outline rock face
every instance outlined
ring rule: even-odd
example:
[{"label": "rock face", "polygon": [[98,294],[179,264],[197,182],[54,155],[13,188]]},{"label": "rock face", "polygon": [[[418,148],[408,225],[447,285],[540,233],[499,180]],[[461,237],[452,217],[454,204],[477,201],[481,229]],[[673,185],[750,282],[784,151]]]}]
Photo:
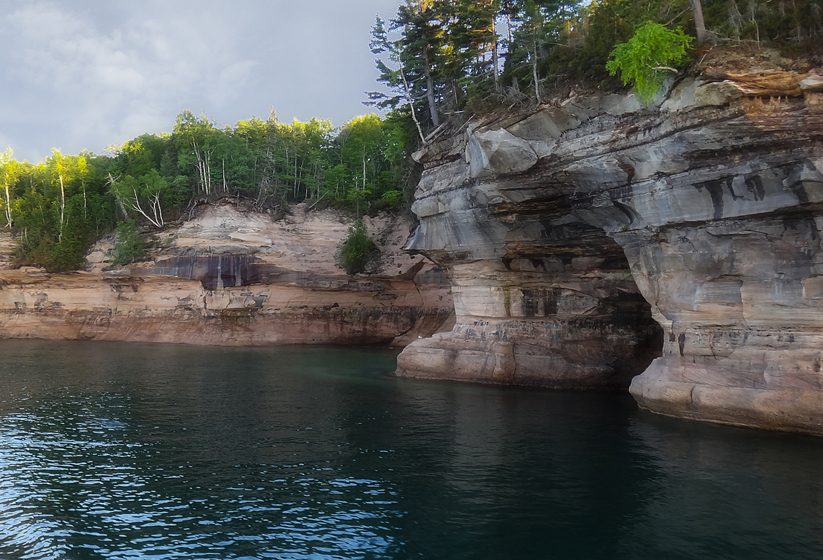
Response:
[{"label": "rock face", "polygon": [[503,114],[439,138],[415,157],[426,167],[413,207],[422,222],[407,248],[425,254],[447,269],[453,284],[456,314],[455,330],[408,346],[398,360],[400,374],[565,387],[620,385],[631,379],[631,392],[642,407],[665,414],[712,421],[823,434],[823,253],[819,234],[823,229],[823,82],[821,69],[800,73],[766,64],[728,72],[706,67],[701,78],[685,78],[647,107],[630,95],[580,96],[524,114]]},{"label": "rock face", "polygon": [[105,254],[111,245],[102,241],[89,256],[90,271],[71,274],[54,275],[32,270],[0,270],[0,337],[13,338],[79,339],[233,345],[298,344],[406,344],[412,340],[437,332],[453,313],[449,283],[441,271],[422,258],[413,259],[401,250],[410,226],[400,218],[367,219],[367,227],[382,248],[382,258],[378,274],[349,276],[335,264],[335,253],[348,228],[333,212],[307,212],[299,205],[286,222],[273,222],[268,215],[240,211],[232,204],[205,207],[197,218],[160,234],[152,260],[124,269],[109,269]]}]

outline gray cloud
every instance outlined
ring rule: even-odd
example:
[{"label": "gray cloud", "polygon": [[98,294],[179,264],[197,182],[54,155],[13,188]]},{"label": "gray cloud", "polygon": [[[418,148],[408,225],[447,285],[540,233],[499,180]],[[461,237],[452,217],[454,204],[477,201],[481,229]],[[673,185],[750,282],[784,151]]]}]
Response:
[{"label": "gray cloud", "polygon": [[108,144],[118,144],[145,132],[170,131],[176,115],[184,108],[206,113],[217,122],[231,124],[254,115],[266,118],[272,105],[282,120],[328,117],[337,125],[369,110],[361,104],[364,90],[374,89],[376,73],[368,46],[369,34],[376,12],[389,19],[395,13],[400,0],[317,0],[287,1],[145,0],[139,4],[101,0],[0,1],[0,88],[0,89],[0,150],[11,144],[17,157],[39,162],[54,146],[70,154],[86,149],[100,154]]}]

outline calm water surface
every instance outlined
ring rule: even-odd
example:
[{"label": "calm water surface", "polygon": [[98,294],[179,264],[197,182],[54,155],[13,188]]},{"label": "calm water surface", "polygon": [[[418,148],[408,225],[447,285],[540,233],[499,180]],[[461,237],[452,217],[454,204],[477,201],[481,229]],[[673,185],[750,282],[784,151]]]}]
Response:
[{"label": "calm water surface", "polygon": [[183,346],[5,341],[0,342],[0,559],[169,558],[390,559],[823,559],[823,439],[677,421],[639,411],[629,397],[528,390],[393,378],[394,351],[323,348],[224,349]]}]

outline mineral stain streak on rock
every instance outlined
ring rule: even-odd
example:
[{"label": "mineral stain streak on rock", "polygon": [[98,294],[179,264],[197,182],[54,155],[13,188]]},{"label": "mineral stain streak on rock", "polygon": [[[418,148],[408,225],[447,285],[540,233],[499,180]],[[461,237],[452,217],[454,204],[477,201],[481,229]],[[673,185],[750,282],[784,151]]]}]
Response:
[{"label": "mineral stain streak on rock", "polygon": [[348,228],[339,215],[329,212],[305,212],[305,206],[298,206],[286,222],[273,222],[268,215],[242,211],[232,204],[222,204],[205,208],[195,219],[161,234],[162,239],[151,260],[123,269],[106,270],[106,243],[101,243],[89,256],[89,271],[63,275],[46,275],[34,270],[0,270],[0,331],[3,337],[163,342],[230,345],[299,344],[405,344],[419,336],[428,336],[440,329],[453,312],[450,285],[443,272],[422,257],[413,258],[401,251],[410,227],[403,220],[387,217],[366,220],[372,234],[381,241],[382,259],[375,275],[351,277],[335,265],[335,253]]},{"label": "mineral stain streak on rock", "polygon": [[788,69],[789,63],[768,57],[742,64],[732,73],[706,63],[699,78],[685,78],[646,108],[631,95],[578,96],[524,114],[503,116],[454,132],[415,156],[425,167],[413,208],[421,222],[407,247],[443,265],[453,284],[456,320],[453,330],[410,344],[399,357],[398,372],[403,375],[558,387],[605,388],[630,386],[640,406],[667,415],[736,424],[823,434],[823,250],[819,234],[823,218],[823,68],[802,75]]}]

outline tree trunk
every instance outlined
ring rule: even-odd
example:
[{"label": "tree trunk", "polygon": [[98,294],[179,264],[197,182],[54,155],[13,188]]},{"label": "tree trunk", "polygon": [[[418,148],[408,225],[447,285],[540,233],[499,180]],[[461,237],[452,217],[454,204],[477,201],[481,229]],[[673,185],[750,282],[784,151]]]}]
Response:
[{"label": "tree trunk", "polygon": [[498,65],[499,63],[498,42],[498,38],[496,24],[496,19],[493,19],[492,26],[492,30],[494,37],[492,47],[492,56],[493,70],[495,89],[498,93],[501,91],[500,84],[500,78]]},{"label": "tree trunk", "polygon": [[5,210],[7,225],[10,229],[12,226],[12,222],[10,208],[10,195],[8,181],[5,186],[6,201]]},{"label": "tree trunk", "polygon": [[207,194],[211,194],[212,190],[211,185],[211,171],[210,152],[206,151],[205,153],[204,151],[205,157],[204,167],[205,166],[204,172],[206,176],[207,184]]},{"label": "tree trunk", "polygon": [[294,170],[293,193],[293,197],[296,203],[297,199],[298,177],[298,159],[295,153]]},{"label": "tree trunk", "polygon": [[[285,164],[283,170],[283,181],[285,185],[283,191],[283,197],[286,198],[288,186],[286,182],[288,175],[288,168],[290,164],[289,157],[289,153],[288,144],[285,147]],[[275,180],[276,182],[275,189],[279,188],[279,180],[276,174],[276,169],[275,171]]]},{"label": "tree trunk", "polygon": [[222,159],[222,167],[223,183],[223,187],[224,193],[228,193],[225,164],[225,159]]},{"label": "tree trunk", "polygon": [[208,155],[205,152],[201,154],[196,142],[192,141],[193,148],[196,159],[196,166],[198,170],[199,180],[203,191],[207,196],[210,195],[210,182],[209,177],[210,171],[208,163],[203,157]]},{"label": "tree trunk", "polygon": [[708,39],[708,35],[703,16],[701,0],[689,0],[694,16],[697,38],[699,42],[703,43]]},{"label": "tree trunk", "polygon": [[[426,144],[425,138],[419,121],[416,115],[412,96],[403,70],[402,63],[401,63],[399,71],[404,85],[405,96],[410,109],[412,118],[418,131],[422,144]],[[359,205],[358,207],[358,217],[359,215]]]},{"label": "tree trunk", "polygon": [[62,242],[63,229],[64,225],[65,203],[65,196],[64,183],[62,175],[58,175],[60,184],[61,192],[60,220],[60,229],[58,237],[58,243]]},{"label": "tree trunk", "polygon": [[540,93],[540,85],[537,66],[538,64],[538,47],[536,39],[534,42],[533,70],[533,76],[535,91],[536,99],[538,104],[542,104],[542,101]]},{"label": "tree trunk", "polygon": [[132,209],[141,215],[153,225],[159,229],[163,227],[162,209],[160,209],[159,192],[154,195],[153,200],[150,194],[149,203],[154,217],[148,215],[148,214],[141,206],[138,193],[133,188],[133,200],[128,203]]},{"label": "tree trunk", "polygon": [[435,127],[439,126],[439,114],[436,102],[433,80],[428,59],[428,46],[424,46],[423,55],[425,62],[424,69],[424,73],[426,81],[426,92],[432,124]]}]

